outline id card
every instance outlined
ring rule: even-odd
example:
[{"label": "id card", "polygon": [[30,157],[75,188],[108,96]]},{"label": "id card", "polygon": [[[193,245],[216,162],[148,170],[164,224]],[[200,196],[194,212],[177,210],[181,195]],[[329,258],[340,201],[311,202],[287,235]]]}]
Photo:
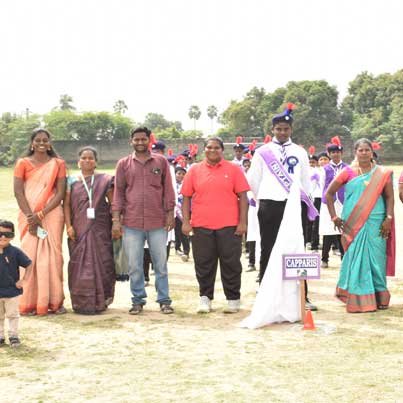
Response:
[{"label": "id card", "polygon": [[38,238],[42,239],[42,240],[46,238],[48,234],[48,232],[44,229],[42,227],[38,226],[37,229],[37,234]]},{"label": "id card", "polygon": [[95,209],[93,208],[87,208],[87,218],[90,219],[95,219]]}]

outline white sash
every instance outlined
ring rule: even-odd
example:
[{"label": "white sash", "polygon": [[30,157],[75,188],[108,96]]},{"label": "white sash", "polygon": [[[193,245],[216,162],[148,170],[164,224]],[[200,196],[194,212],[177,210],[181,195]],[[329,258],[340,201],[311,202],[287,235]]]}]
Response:
[{"label": "white sash", "polygon": [[300,320],[300,289],[297,280],[282,280],[282,255],[286,254],[305,253],[301,217],[301,211],[300,194],[298,186],[294,182],[291,187],[288,199],[276,241],[274,246],[252,310],[251,314],[241,322],[240,326],[252,329],[261,327],[272,323],[285,321],[292,322]]}]

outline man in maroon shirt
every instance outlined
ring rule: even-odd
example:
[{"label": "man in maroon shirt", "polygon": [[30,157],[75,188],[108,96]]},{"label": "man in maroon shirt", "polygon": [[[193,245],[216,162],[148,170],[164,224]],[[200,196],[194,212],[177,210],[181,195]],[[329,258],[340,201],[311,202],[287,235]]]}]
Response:
[{"label": "man in maroon shirt", "polygon": [[134,151],[131,155],[118,161],[116,169],[114,196],[112,207],[113,237],[118,239],[123,233],[123,247],[128,258],[130,285],[132,296],[132,307],[128,313],[135,315],[141,312],[147,296],[144,283],[143,258],[145,240],[147,239],[156,277],[157,301],[160,305],[162,313],[169,314],[173,312],[169,295],[169,289],[166,257],[167,257],[166,245],[168,232],[174,228],[174,210],[176,201],[168,162],[164,156],[149,151],[150,136],[151,132],[145,127],[135,128],[131,133],[131,141]]}]

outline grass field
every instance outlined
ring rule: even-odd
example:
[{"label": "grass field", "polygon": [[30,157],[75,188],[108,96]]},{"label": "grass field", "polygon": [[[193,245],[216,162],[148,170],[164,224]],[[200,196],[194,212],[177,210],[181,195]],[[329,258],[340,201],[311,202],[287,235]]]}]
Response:
[{"label": "grass field", "polygon": [[[332,257],[330,268],[323,270],[321,280],[310,282],[310,297],[320,309],[313,316],[318,327],[317,331],[301,331],[301,324],[280,324],[257,330],[242,329],[237,326],[241,319],[247,316],[253,304],[256,288],[255,273],[242,273],[242,309],[240,313],[228,316],[221,313],[225,302],[219,279],[216,288],[215,311],[206,317],[195,314],[198,299],[198,291],[192,262],[184,263],[174,256],[169,261],[170,287],[176,313],[167,317],[159,314],[153,287],[148,288],[149,299],[143,315],[136,317],[129,316],[130,294],[127,283],[117,283],[115,302],[106,313],[96,316],[83,316],[72,313],[66,283],[65,285],[67,316],[23,317],[20,322],[22,345],[17,351],[6,346],[0,349],[0,402],[62,402],[81,401],[104,402],[171,402],[184,401],[207,402],[403,402],[403,267],[402,263],[403,229],[403,205],[396,199],[396,208],[398,241],[397,276],[389,280],[389,288],[392,295],[390,310],[364,314],[347,314],[343,305],[333,297],[339,269],[338,258]],[[17,209],[12,193],[12,170],[0,168],[0,216],[16,220]],[[65,247],[65,262],[69,256]],[[403,167],[395,167],[397,174]]]}]

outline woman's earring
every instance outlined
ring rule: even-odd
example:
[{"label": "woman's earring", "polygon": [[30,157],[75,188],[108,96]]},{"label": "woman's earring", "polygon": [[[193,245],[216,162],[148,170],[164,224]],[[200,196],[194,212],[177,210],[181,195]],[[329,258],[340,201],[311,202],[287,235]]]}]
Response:
[{"label": "woman's earring", "polygon": [[31,145],[31,151],[35,150],[34,149],[33,145]]}]

